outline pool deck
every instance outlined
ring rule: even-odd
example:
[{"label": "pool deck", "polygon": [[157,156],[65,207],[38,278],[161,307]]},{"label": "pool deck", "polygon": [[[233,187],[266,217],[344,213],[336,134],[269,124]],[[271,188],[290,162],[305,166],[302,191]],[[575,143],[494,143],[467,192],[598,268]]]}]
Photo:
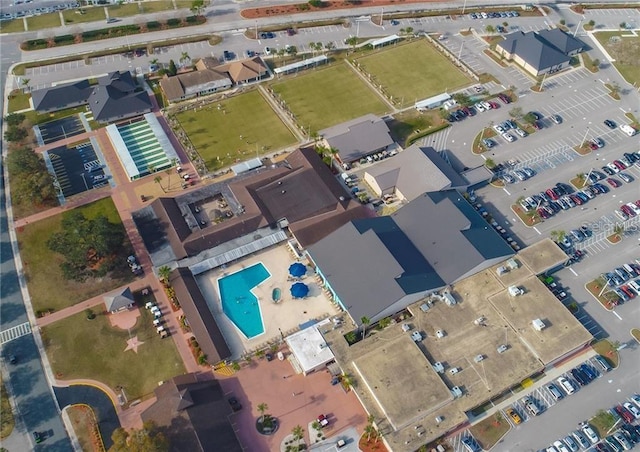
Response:
[{"label": "pool deck", "polygon": [[[224,269],[218,268],[202,274],[197,277],[198,284],[231,350],[234,359],[238,358],[246,352],[261,348],[271,341],[293,333],[299,329],[299,325],[313,319],[320,319],[340,313],[324,294],[316,282],[313,274],[309,273],[302,281],[310,287],[309,295],[304,299],[293,299],[290,294],[290,286],[297,281],[289,280],[288,268],[295,261],[284,244],[253,255],[239,262],[230,264]],[[265,333],[248,340],[226,316],[222,311],[217,282],[220,278],[260,262],[261,261],[272,276],[251,291],[258,299],[262,316]],[[277,304],[272,301],[273,288],[281,288],[281,299]]]}]

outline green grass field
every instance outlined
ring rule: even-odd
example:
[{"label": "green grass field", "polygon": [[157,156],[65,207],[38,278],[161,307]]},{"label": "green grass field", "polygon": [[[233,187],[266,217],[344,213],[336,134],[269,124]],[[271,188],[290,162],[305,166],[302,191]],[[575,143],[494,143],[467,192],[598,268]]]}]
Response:
[{"label": "green grass field", "polygon": [[105,11],[103,6],[97,6],[93,7],[88,7],[82,8],[83,14],[80,14],[80,9],[67,10],[63,12],[63,16],[65,20],[66,25],[77,23],[83,23],[103,20],[107,20],[106,19]]},{"label": "green grass field", "polygon": [[272,88],[286,103],[289,109],[296,115],[298,123],[304,127],[309,127],[312,133],[324,128],[331,126],[371,113],[379,115],[390,109],[370,87],[350,68],[344,62],[332,66],[306,72],[283,81],[273,83]]},{"label": "green grass field", "polygon": [[5,33],[10,33],[23,32],[25,31],[23,18],[17,18],[19,19],[14,19],[0,22],[0,32]]},{"label": "green grass field", "polygon": [[129,4],[113,5],[108,6],[108,10],[110,18],[121,18],[141,14],[140,3],[127,3]]},{"label": "green grass field", "polygon": [[[102,293],[131,281],[133,277],[125,261],[128,243],[123,248],[122,266],[112,272],[110,277],[98,279],[90,279],[82,283],[65,279],[60,268],[63,257],[49,250],[47,241],[51,234],[60,230],[62,215],[56,215],[27,225],[18,229],[18,241],[25,270],[27,283],[34,311],[44,311],[48,309],[60,310]],[[100,214],[105,214],[111,223],[121,223],[119,215],[110,197],[79,208],[87,218],[94,218]]]},{"label": "green grass field", "polygon": [[[123,387],[128,400],[133,400],[150,394],[157,386],[159,382],[183,373],[185,370],[172,338],[161,339],[155,330],[151,313],[142,307],[136,325],[129,331],[112,327],[106,314],[101,313],[102,307],[97,307],[92,310],[97,316],[92,320],[88,320],[84,312],[76,314],[44,327],[42,333],[45,346],[54,373],[61,379],[73,379],[86,378],[100,381],[115,390],[119,386]],[[138,347],[137,353],[131,350],[125,351],[128,339],[136,335],[143,344]]]},{"label": "green grass field", "polygon": [[61,26],[61,21],[60,16],[58,12],[44,14],[27,18],[27,23],[29,31],[51,28],[57,28]]},{"label": "green grass field", "polygon": [[143,2],[142,5],[143,12],[146,14],[152,13],[161,12],[174,9],[173,4],[171,0],[164,0],[160,1]]},{"label": "green grass field", "polygon": [[211,104],[200,109],[178,113],[176,117],[210,171],[240,161],[255,157],[257,153],[263,154],[272,152],[297,142],[295,137],[256,89],[247,93],[232,97],[215,104]]},{"label": "green grass field", "polygon": [[382,85],[384,90],[403,106],[411,105],[417,100],[424,99],[448,91],[452,91],[471,83],[471,79],[458,69],[445,57],[424,40],[420,40],[411,43],[390,47],[386,49],[361,58],[357,60],[367,73],[371,74],[376,85]]},{"label": "green grass field", "polygon": [[[593,34],[616,62],[612,63],[625,79],[628,82],[637,86],[640,84],[640,37],[624,36],[630,34],[629,31],[613,31],[609,32],[597,32]],[[612,37],[619,37],[619,40],[611,40]]]},{"label": "green grass field", "polygon": [[8,111],[9,113],[30,108],[30,103],[29,101],[31,97],[31,93],[25,93],[18,89],[13,91],[12,91],[8,97]]}]

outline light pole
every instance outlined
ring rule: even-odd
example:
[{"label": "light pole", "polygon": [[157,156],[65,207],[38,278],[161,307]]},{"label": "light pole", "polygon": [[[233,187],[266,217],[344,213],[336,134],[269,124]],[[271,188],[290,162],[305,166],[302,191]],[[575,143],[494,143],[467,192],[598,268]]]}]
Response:
[{"label": "light pole", "polygon": [[89,190],[88,185],[85,178],[85,173],[83,173],[85,172],[81,173],[82,178],[85,186],[85,189],[88,191]]},{"label": "light pole", "polygon": [[573,36],[575,37],[580,26],[580,25],[585,18],[584,15],[583,15],[578,24],[576,27],[575,32],[574,30]]},{"label": "light pole", "polygon": [[257,41],[258,37],[258,23],[256,19],[255,24],[255,38]]},{"label": "light pole", "polygon": [[463,15],[465,14],[466,4],[466,0],[464,0],[462,12],[462,16]]},{"label": "light pole", "polygon": [[361,21],[357,20],[357,25],[356,38],[359,38],[359,28],[360,22]]},{"label": "light pole", "polygon": [[585,142],[587,138],[587,136],[589,132],[589,127],[588,125],[585,133],[585,134],[581,143],[580,148],[582,148],[583,147]]},{"label": "light pole", "polygon": [[460,60],[462,51],[464,46],[464,41],[462,41],[460,49],[458,56],[458,60]]}]

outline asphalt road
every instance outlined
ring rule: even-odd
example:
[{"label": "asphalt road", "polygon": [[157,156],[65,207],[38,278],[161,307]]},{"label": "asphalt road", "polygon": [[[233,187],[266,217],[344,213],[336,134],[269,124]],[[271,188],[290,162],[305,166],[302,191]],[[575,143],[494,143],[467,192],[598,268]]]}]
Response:
[{"label": "asphalt road", "polygon": [[109,449],[113,443],[111,438],[113,431],[121,426],[111,399],[101,390],[95,387],[86,385],[75,385],[67,387],[54,387],[54,391],[61,407],[77,404],[87,404],[91,406],[95,415],[105,448]]}]

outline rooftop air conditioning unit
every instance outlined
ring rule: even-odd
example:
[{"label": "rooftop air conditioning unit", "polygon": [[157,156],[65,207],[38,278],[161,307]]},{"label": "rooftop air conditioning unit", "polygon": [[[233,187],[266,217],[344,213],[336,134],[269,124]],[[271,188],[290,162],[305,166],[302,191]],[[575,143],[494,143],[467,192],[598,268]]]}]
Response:
[{"label": "rooftop air conditioning unit", "polygon": [[514,286],[509,286],[508,291],[511,296],[515,297],[523,294],[524,292],[520,287]]},{"label": "rooftop air conditioning unit", "polygon": [[520,267],[519,263],[516,259],[512,258],[507,261],[507,267],[508,265],[509,269],[514,270]]},{"label": "rooftop air conditioning unit", "polygon": [[442,295],[442,297],[445,302],[448,306],[451,306],[456,305],[456,301],[452,294],[449,292],[444,292]]},{"label": "rooftop air conditioning unit", "polygon": [[496,272],[498,276],[502,276],[504,274],[508,272],[508,271],[507,267],[503,266],[501,266],[496,269]]},{"label": "rooftop air conditioning unit", "polygon": [[537,331],[542,331],[546,326],[543,320],[539,319],[534,319],[532,322],[533,328]]},{"label": "rooftop air conditioning unit", "polygon": [[454,386],[451,390],[452,395],[456,398],[456,399],[461,397],[463,393],[461,388],[457,386]]}]

